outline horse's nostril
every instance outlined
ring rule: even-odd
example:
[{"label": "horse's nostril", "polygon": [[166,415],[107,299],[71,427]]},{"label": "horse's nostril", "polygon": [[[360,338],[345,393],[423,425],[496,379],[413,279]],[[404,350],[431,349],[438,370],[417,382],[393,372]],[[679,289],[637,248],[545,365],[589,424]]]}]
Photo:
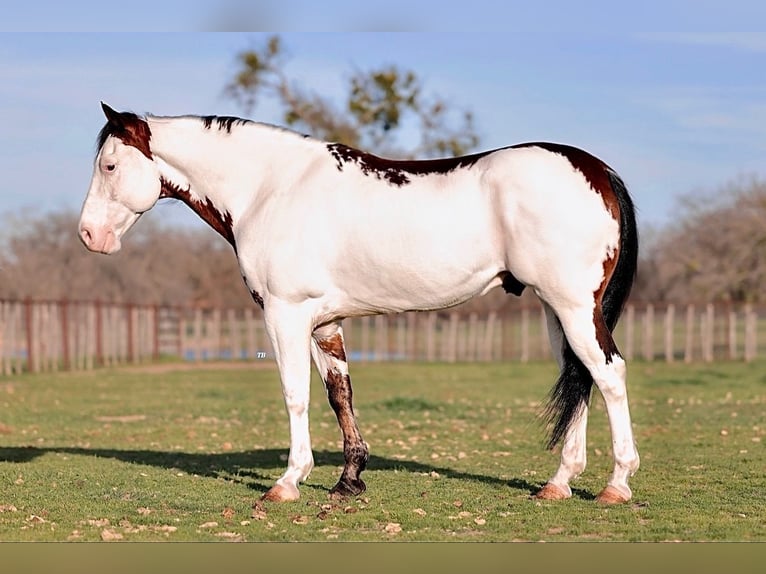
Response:
[{"label": "horse's nostril", "polygon": [[84,244],[88,246],[92,243],[93,239],[92,233],[90,229],[86,227],[82,227],[80,230],[80,237]]}]

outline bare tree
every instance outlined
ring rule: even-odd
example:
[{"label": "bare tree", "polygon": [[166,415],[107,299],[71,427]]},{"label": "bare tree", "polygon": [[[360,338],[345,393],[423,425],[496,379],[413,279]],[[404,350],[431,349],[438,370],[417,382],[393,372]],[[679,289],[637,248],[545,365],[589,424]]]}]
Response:
[{"label": "bare tree", "polygon": [[[284,67],[284,49],[279,36],[273,36],[261,47],[243,51],[237,55],[238,70],[226,87],[225,93],[235,101],[249,114],[263,97],[275,97],[282,107],[285,123],[318,138],[363,148],[379,153],[404,157],[443,155],[460,155],[476,147],[480,141],[473,124],[473,115],[468,111],[455,111],[442,98],[426,95],[421,82],[415,72],[390,65],[366,72],[356,71],[350,78],[347,98],[342,108],[337,107],[330,99],[306,89],[287,76]],[[419,144],[403,149],[396,137],[409,120],[414,122],[420,135]]]},{"label": "bare tree", "polygon": [[0,246],[0,296],[10,298],[65,299],[122,301],[139,303],[176,304],[201,303],[212,305],[250,305],[249,296],[242,283],[238,268],[229,246],[218,238],[212,230],[161,226],[150,217],[134,228],[121,251],[109,257],[92,255],[83,248],[76,236],[78,214],[66,211],[22,218],[10,216],[5,218]]},{"label": "bare tree", "polygon": [[652,290],[655,298],[669,300],[687,300],[691,298],[706,300],[723,300],[735,302],[748,302],[763,301],[766,296],[766,202],[766,182],[756,179],[747,179],[728,184],[713,193],[689,195],[682,200],[678,215],[672,224],[661,230],[650,248],[642,269],[653,285]]}]

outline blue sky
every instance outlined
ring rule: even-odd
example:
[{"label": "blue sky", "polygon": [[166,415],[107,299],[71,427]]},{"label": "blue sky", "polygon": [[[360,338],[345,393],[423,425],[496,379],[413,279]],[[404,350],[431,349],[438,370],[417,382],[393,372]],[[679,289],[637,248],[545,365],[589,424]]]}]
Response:
[{"label": "blue sky", "polygon": [[[428,91],[474,113],[483,149],[532,140],[559,141],[583,147],[611,164],[628,182],[644,224],[659,225],[672,222],[678,196],[710,192],[739,177],[766,176],[766,33],[676,32],[633,32],[591,24],[591,28],[555,26],[543,33],[517,26],[514,31],[371,33],[280,33],[289,54],[287,71],[303,87],[340,99],[345,82],[353,71],[394,64],[417,71]],[[266,40],[267,34],[194,32],[160,33],[0,33],[0,214],[80,208],[90,178],[96,135],[104,120],[98,104],[101,99],[116,108],[160,114],[244,114],[221,93],[235,68],[235,53]],[[202,19],[205,3],[186,2],[191,17],[183,26],[213,29],[228,26],[223,17]],[[184,206],[160,204],[153,217],[189,223]],[[279,124],[278,107],[269,102],[253,111],[253,118]],[[25,7],[9,21],[23,29]],[[151,21],[161,21],[162,10],[158,4]],[[93,27],[87,18],[79,22],[84,30]],[[356,26],[364,28],[368,20],[360,16]]]}]

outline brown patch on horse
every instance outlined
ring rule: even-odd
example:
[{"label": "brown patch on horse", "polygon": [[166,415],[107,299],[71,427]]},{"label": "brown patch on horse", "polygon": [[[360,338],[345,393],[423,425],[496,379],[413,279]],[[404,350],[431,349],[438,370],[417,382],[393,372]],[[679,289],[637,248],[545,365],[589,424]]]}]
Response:
[{"label": "brown patch on horse", "polygon": [[346,357],[343,338],[340,333],[337,333],[326,339],[320,339],[316,341],[319,348],[327,354],[340,361],[346,362]]},{"label": "brown patch on horse", "polygon": [[185,203],[207,223],[230,243],[236,250],[236,246],[233,231],[233,223],[231,214],[227,211],[221,212],[207,197],[203,201],[195,199],[191,195],[190,188],[184,189],[177,185],[161,177],[161,189],[160,198],[169,198],[181,200]]},{"label": "brown patch on horse", "polygon": [[325,380],[329,401],[331,406],[337,415],[339,424],[345,440],[348,436],[353,442],[355,435],[359,435],[354,417],[352,403],[352,397],[353,393],[349,376],[343,374],[337,369],[331,367],[326,374]]},{"label": "brown patch on horse", "polygon": [[615,248],[614,252],[603,260],[603,272],[601,284],[594,292],[594,305],[593,320],[596,331],[596,339],[606,358],[606,363],[611,363],[613,355],[619,355],[619,351],[603,316],[602,309],[602,302],[604,293],[611,277],[617,264],[619,249]]},{"label": "brown patch on horse", "polygon": [[[149,159],[153,160],[150,146],[151,132],[147,122],[132,112],[117,112],[102,102],[102,107],[107,118],[107,122],[98,135],[98,147],[100,151],[107,138],[111,136],[119,139],[125,144],[136,148]],[[233,224],[231,214],[227,211],[222,212],[207,198],[203,201],[193,199],[188,188],[184,190],[179,186],[161,177],[161,189],[160,198],[172,198],[181,200],[185,203],[216,231],[221,235],[236,249],[233,231]],[[228,122],[228,118],[224,118],[223,125],[226,129],[231,130],[231,123]]]},{"label": "brown patch on horse", "polygon": [[358,495],[366,490],[366,486],[359,476],[365,468],[369,457],[368,447],[362,438],[357,425],[352,404],[352,388],[350,378],[347,374],[342,374],[338,369],[330,368],[325,375],[325,383],[329,402],[335,413],[343,436],[344,450],[344,468],[337,484],[331,491],[331,495],[344,497]]},{"label": "brown patch on horse", "polygon": [[107,138],[111,136],[118,138],[125,144],[136,148],[149,159],[153,159],[150,147],[151,132],[147,122],[132,112],[117,112],[102,102],[102,108],[107,118],[107,122],[100,132],[98,138],[98,150],[102,148]]},{"label": "brown patch on horse", "polygon": [[[606,363],[611,363],[613,355],[619,355],[619,351],[603,316],[602,305],[604,294],[618,263],[620,252],[620,241],[611,253],[607,254],[602,264],[602,280],[599,286],[594,292],[594,305],[593,320],[596,331],[597,342],[605,355]],[[579,152],[583,155],[576,154],[573,156],[579,159],[577,164],[570,158],[574,166],[583,173],[593,189],[600,195],[606,209],[619,226],[621,221],[619,200],[612,186],[608,173],[609,168],[606,164],[584,152]]]},{"label": "brown patch on horse", "polygon": [[[565,156],[574,168],[581,172],[593,190],[600,195],[606,209],[619,226],[621,217],[619,200],[612,186],[609,174],[610,167],[602,161],[583,150],[568,145],[538,142],[513,146],[518,148],[525,147],[538,147]],[[603,262],[603,269],[602,280],[598,288],[594,291],[594,305],[593,320],[596,331],[596,337],[599,345],[606,357],[606,362],[610,363],[613,356],[619,353],[610,331],[604,319],[602,311],[602,302],[605,291],[613,274],[618,262],[620,249],[618,244],[612,252],[606,256]]]},{"label": "brown patch on horse", "polygon": [[410,183],[409,175],[445,174],[462,167],[469,167],[481,158],[491,153],[492,150],[464,156],[427,160],[394,160],[379,157],[342,144],[333,143],[326,146],[335,160],[339,171],[343,171],[345,164],[354,164],[361,170],[364,175],[372,176],[399,187]]}]

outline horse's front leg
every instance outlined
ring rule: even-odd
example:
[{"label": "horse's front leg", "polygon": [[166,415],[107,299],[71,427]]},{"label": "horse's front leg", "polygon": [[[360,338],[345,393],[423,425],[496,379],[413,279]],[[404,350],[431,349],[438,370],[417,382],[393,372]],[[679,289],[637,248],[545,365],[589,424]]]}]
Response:
[{"label": "horse's front leg", "polygon": [[282,502],[299,500],[298,484],[307,478],[314,465],[309,428],[310,366],[310,355],[311,321],[309,316],[299,308],[289,305],[281,305],[275,302],[267,307],[265,313],[266,325],[272,344],[279,369],[284,399],[289,419],[290,445],[287,470],[263,496],[262,500]]},{"label": "horse's front leg", "polygon": [[352,388],[348,368],[342,328],[340,323],[333,323],[314,330],[311,348],[314,361],[326,388],[328,400],[336,415],[343,438],[344,466],[340,479],[331,491],[331,495],[341,497],[358,495],[366,490],[366,486],[360,476],[368,461],[368,446],[363,440],[357,424],[352,402]]}]

